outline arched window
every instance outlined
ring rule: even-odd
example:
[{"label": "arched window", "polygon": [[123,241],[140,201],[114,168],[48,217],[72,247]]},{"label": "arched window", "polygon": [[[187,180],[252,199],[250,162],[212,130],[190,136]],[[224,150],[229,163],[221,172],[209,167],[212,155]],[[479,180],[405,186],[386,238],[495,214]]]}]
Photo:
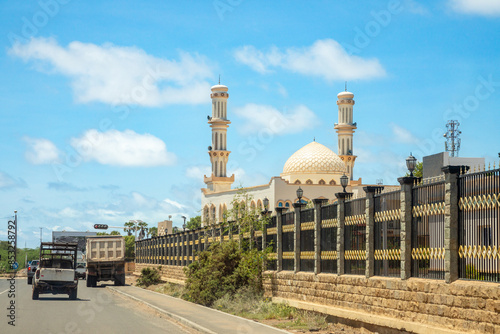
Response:
[{"label": "arched window", "polygon": [[297,185],[301,184],[301,181],[297,179],[297,180],[293,183]]},{"label": "arched window", "polygon": [[327,184],[326,183],[322,178],[318,183],[318,184],[323,185]]},{"label": "arched window", "polygon": [[220,161],[220,176],[224,177],[225,176],[224,173],[223,167],[223,163],[224,162]]},{"label": "arched window", "polygon": [[336,185],[336,183],[333,179],[328,183],[331,185]]},{"label": "arched window", "polygon": [[220,145],[219,149],[223,150],[224,149],[223,145],[224,147],[223,137],[222,133],[220,134],[219,135],[219,147]]},{"label": "arched window", "polygon": [[307,185],[312,185],[313,183],[314,182],[310,179],[309,178],[306,182]]},{"label": "arched window", "polygon": [[281,201],[278,202],[278,207],[283,207],[283,202]]},{"label": "arched window", "polygon": [[214,150],[218,150],[219,149],[218,146],[218,135],[216,132],[214,135]]}]

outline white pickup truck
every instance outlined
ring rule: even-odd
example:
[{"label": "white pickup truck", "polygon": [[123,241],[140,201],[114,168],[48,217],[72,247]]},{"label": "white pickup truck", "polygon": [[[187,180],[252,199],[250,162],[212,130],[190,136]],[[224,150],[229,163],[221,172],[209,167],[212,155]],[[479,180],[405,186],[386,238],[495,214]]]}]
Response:
[{"label": "white pickup truck", "polygon": [[77,293],[78,279],[76,273],[77,249],[77,243],[62,243],[42,242],[40,248],[40,262],[34,277],[32,293],[32,299],[37,300],[40,294],[68,294],[69,298],[73,300],[77,298]]}]

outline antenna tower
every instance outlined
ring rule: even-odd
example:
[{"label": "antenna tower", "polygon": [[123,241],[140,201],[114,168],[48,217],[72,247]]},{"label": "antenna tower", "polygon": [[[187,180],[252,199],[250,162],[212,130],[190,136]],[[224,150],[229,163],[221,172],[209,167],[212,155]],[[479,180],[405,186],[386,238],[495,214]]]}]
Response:
[{"label": "antenna tower", "polygon": [[461,143],[460,135],[461,131],[457,129],[460,124],[457,120],[449,120],[446,126],[447,132],[443,135],[446,139],[445,144],[445,151],[451,152],[451,157],[458,157]]}]

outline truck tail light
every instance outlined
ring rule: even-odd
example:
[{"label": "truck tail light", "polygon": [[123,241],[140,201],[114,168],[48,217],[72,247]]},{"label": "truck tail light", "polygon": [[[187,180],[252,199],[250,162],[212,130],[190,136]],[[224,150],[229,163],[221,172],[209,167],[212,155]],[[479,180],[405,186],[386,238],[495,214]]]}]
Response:
[{"label": "truck tail light", "polygon": [[36,278],[39,279],[40,277],[40,272],[38,269],[36,272]]}]

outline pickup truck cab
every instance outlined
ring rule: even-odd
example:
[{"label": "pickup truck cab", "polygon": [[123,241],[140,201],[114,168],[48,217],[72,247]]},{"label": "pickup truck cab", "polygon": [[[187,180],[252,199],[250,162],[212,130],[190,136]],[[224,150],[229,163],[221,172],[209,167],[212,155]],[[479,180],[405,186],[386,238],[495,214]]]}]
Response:
[{"label": "pickup truck cab", "polygon": [[33,282],[32,295],[32,299],[35,300],[39,298],[39,294],[68,294],[69,298],[73,300],[77,298],[77,293],[78,279],[76,275],[76,267],[77,243],[57,243],[47,242],[40,245],[40,262],[35,274]]},{"label": "pickup truck cab", "polygon": [[27,271],[27,282],[28,284],[32,284],[32,281],[36,271],[39,264],[39,260],[32,260],[29,265]]}]

